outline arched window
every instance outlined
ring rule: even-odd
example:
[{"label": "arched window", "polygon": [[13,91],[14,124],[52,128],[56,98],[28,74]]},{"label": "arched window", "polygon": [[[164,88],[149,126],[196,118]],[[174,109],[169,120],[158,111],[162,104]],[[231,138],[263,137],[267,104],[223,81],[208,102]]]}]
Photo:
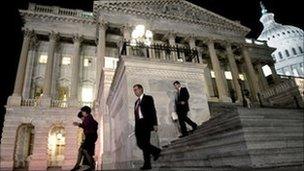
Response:
[{"label": "arched window", "polygon": [[292,33],[295,33],[294,29],[293,31],[292,29]]},{"label": "arched window", "polygon": [[277,53],[279,54],[280,59],[283,59],[282,53],[281,52]]},{"label": "arched window", "polygon": [[297,53],[295,49],[296,48],[292,48],[293,54],[296,55],[297,55]]},{"label": "arched window", "polygon": [[285,32],[282,32],[283,35],[285,35]]},{"label": "arched window", "polygon": [[274,34],[272,37],[275,38]]},{"label": "arched window", "polygon": [[298,48],[299,48],[300,53],[303,53],[303,49],[299,46]]},{"label": "arched window", "polygon": [[290,55],[288,51],[289,50],[285,50],[285,53],[288,58]]},{"label": "arched window", "polygon": [[288,34],[290,34],[290,31],[287,31]]}]

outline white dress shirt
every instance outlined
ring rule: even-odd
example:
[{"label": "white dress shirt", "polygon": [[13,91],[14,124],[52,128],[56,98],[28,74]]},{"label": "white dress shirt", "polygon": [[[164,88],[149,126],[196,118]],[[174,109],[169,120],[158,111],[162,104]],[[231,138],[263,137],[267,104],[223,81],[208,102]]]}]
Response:
[{"label": "white dress shirt", "polygon": [[142,99],[144,95],[143,93],[139,98],[140,99],[137,105],[138,105],[139,119],[143,119],[143,115],[142,114],[140,105],[139,105],[142,100]]}]

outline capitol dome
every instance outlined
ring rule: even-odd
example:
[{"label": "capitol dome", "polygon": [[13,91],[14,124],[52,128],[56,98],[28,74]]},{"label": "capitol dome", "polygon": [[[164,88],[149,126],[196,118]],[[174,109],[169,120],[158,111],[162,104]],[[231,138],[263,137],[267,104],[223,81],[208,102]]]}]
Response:
[{"label": "capitol dome", "polygon": [[262,16],[259,21],[263,24],[264,28],[258,39],[259,40],[267,41],[268,46],[272,47],[277,49],[272,53],[272,56],[276,62],[275,67],[278,74],[282,75],[297,76],[304,77],[304,31],[301,29],[293,26],[287,25],[283,25],[275,22],[273,13],[269,13],[263,4],[261,2]]}]

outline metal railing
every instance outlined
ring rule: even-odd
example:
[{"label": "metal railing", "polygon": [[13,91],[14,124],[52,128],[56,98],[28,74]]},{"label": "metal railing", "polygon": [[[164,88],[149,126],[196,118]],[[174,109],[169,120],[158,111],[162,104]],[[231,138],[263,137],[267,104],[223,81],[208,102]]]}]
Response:
[{"label": "metal railing", "polygon": [[123,42],[121,46],[122,46],[120,53],[122,55],[129,55],[147,58],[166,60],[170,61],[187,62],[192,62],[199,63],[201,62],[199,58],[198,52],[196,49],[192,49],[188,47],[182,47],[177,45],[171,46],[173,45],[163,44],[152,44],[148,46],[142,43],[140,44],[133,45],[129,42]]}]

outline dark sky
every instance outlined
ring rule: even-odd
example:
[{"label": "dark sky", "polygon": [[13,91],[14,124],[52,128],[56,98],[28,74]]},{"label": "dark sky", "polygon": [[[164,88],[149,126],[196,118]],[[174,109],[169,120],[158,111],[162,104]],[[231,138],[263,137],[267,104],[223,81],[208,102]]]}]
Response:
[{"label": "dark sky", "polygon": [[[11,0],[2,6],[1,14],[2,18],[2,23],[1,27],[2,29],[1,39],[3,51],[7,53],[2,53],[0,65],[1,65],[0,77],[2,80],[0,86],[0,115],[3,116],[5,112],[3,105],[6,104],[7,97],[12,93],[13,89],[22,41],[22,36],[21,29],[22,23],[17,9],[26,9],[30,0]],[[251,37],[256,38],[261,31],[262,27],[261,23],[259,23],[260,14],[259,0],[188,0],[191,2],[225,17],[234,20],[239,20],[244,25],[250,28],[253,31],[246,37]],[[290,0],[286,1],[280,0],[263,0],[264,3],[267,9],[275,14],[276,21],[277,21],[283,24],[293,25],[301,28],[302,30],[304,27],[303,7],[300,3],[300,0]],[[93,1],[89,0],[31,0],[31,2],[43,5],[54,5],[67,8],[73,8],[82,9],[88,11],[92,11]]]}]

